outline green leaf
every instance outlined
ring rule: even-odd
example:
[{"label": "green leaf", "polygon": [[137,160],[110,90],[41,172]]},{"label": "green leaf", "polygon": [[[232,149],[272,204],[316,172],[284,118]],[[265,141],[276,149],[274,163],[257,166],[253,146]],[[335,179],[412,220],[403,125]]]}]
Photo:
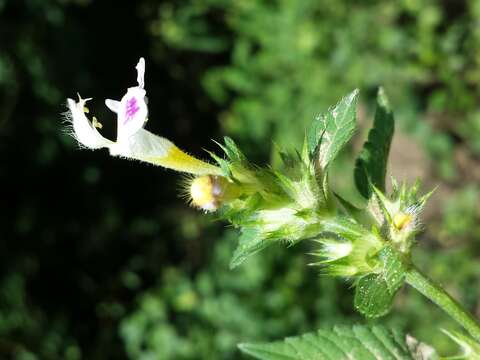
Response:
[{"label": "green leaf", "polygon": [[434,350],[428,347],[428,351],[418,352],[418,346],[413,349],[409,344],[414,339],[399,332],[390,330],[382,326],[368,326],[354,325],[353,327],[347,326],[339,326],[321,329],[314,333],[308,333],[300,336],[287,338],[283,341],[259,344],[239,344],[240,350],[258,359],[265,360],[339,360],[344,359],[367,360],[421,360],[433,360],[438,358]]},{"label": "green leaf", "polygon": [[388,246],[380,251],[378,256],[382,266],[381,272],[364,276],[357,282],[354,303],[356,309],[365,316],[369,318],[375,318],[385,315],[390,309],[392,305],[394,297],[403,284],[406,270],[401,258],[397,251]]},{"label": "green leaf", "polygon": [[267,247],[270,243],[258,235],[258,231],[255,229],[244,229],[239,239],[239,243],[235,251],[230,262],[230,270],[238,266],[246,260],[250,256],[262,250]]},{"label": "green leaf", "polygon": [[394,119],[393,114],[389,106],[388,100],[384,92],[383,88],[379,88],[373,127],[370,131],[368,137],[356,162],[354,174],[355,181],[357,188],[362,196],[369,200],[372,192],[370,183],[383,192],[385,191],[385,179],[389,152],[392,139],[394,132]]},{"label": "green leaf", "polygon": [[358,95],[357,89],[338,102],[335,106],[329,109],[326,114],[316,117],[311,124],[307,134],[308,148],[313,158],[317,158],[322,169],[325,169],[332,160],[336,157],[339,152],[351,138],[356,128],[356,107]]}]

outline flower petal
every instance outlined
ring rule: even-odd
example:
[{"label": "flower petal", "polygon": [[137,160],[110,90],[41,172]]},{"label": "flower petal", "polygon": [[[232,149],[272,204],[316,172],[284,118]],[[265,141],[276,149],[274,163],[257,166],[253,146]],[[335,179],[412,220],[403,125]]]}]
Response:
[{"label": "flower petal", "polygon": [[[97,149],[105,147],[109,147],[113,143],[109,140],[103,137],[96,129],[94,125],[85,115],[86,110],[85,105],[89,99],[81,99],[80,97],[78,102],[76,102],[72,99],[67,99],[67,102],[69,110],[67,113],[68,120],[71,122],[73,130],[72,134],[79,143],[84,146],[91,149]],[[94,120],[96,122],[95,117]]]}]

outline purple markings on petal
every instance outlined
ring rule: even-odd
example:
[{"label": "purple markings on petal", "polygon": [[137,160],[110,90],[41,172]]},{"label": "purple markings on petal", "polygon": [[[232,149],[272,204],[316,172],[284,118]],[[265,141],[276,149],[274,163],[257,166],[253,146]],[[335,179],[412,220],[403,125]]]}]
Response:
[{"label": "purple markings on petal", "polygon": [[127,99],[126,107],[126,111],[125,115],[126,119],[124,122],[124,125],[133,118],[140,108],[139,107],[137,104],[137,99],[134,97],[133,97],[128,100]]}]

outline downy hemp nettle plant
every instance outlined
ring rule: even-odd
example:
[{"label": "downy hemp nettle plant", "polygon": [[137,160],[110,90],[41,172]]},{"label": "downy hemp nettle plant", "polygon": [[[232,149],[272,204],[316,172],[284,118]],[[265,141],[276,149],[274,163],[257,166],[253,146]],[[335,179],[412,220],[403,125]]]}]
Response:
[{"label": "downy hemp nettle plant", "polygon": [[[365,200],[365,207],[355,207],[332,188],[329,181],[329,168],[341,150],[351,138],[355,130],[357,90],[346,96],[324,114],[315,118],[306,134],[303,148],[294,155],[282,153],[283,167],[278,170],[252,164],[229,137],[220,147],[224,153],[224,157],[209,153],[217,165],[205,162],[188,155],[165,138],[155,135],[144,129],[148,119],[148,110],[144,81],[145,63],[142,57],[137,65],[137,86],[129,88],[120,101],[106,100],[105,105],[117,115],[117,138],[115,142],[102,136],[98,130],[103,127],[95,117],[88,118],[87,99],[68,100],[67,118],[71,124],[72,134],[83,147],[91,149],[108,148],[111,155],[139,160],[192,175],[186,186],[192,205],[229,222],[240,230],[239,244],[231,259],[231,268],[238,266],[250,256],[277,242],[295,244],[303,240],[311,241],[315,260],[312,265],[317,265],[323,274],[346,278],[355,286],[354,307],[367,318],[381,317],[390,310],[394,297],[404,283],[409,284],[440,307],[463,327],[469,333],[445,332],[462,347],[462,353],[454,359],[480,359],[480,327],[475,318],[441,288],[421,273],[411,261],[411,251],[421,224],[420,215],[431,193],[420,195],[418,182],[411,187],[404,183],[399,185],[392,179],[392,193],[386,194],[385,180],[389,150],[394,130],[394,119],[384,92],[379,89],[373,127],[356,163],[354,174],[357,189]],[[342,326],[321,329],[316,332],[268,344],[239,344],[242,351],[260,359],[278,360],[297,359],[440,359],[433,348],[399,332],[382,327],[357,325],[352,327]]]}]

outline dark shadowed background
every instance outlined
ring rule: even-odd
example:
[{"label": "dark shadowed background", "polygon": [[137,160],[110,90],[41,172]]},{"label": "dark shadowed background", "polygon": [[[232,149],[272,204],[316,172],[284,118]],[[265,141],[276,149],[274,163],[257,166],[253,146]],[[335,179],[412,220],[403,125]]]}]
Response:
[{"label": "dark shadowed background", "polygon": [[[231,135],[251,158],[261,164],[279,162],[271,153],[274,145],[291,150],[299,145],[309,120],[355,87],[361,88],[358,136],[337,163],[332,180],[355,200],[352,185],[353,154],[359,150],[371,120],[373,98],[379,85],[384,86],[395,111],[398,129],[391,155],[390,172],[402,181],[422,177],[426,191],[439,184],[424,219],[426,232],[421,236],[415,257],[421,266],[479,317],[480,245],[480,2],[472,0],[341,1],[337,0],[265,1],[188,0],[184,1],[0,0],[0,182],[2,195],[0,225],[0,359],[241,359],[235,345],[240,342],[268,340],[313,330],[321,325],[366,321],[353,312],[350,284],[319,276],[317,269],[308,267],[310,244],[288,248],[275,246],[231,272],[227,264],[238,239],[236,231],[190,207],[178,196],[179,174],[148,165],[110,157],[106,151],[80,151],[74,140],[64,133],[63,114],[67,97],[94,97],[89,109],[103,122],[105,135],[115,138],[114,116],[102,105],[105,98],[119,99],[136,80],[135,65],[141,55],[145,58],[150,117],[147,129],[166,137],[196,156],[207,158],[206,148],[220,153],[212,140]],[[391,314],[378,321],[402,328],[448,352],[453,346],[438,329],[454,325],[414,293],[402,291]]]}]

